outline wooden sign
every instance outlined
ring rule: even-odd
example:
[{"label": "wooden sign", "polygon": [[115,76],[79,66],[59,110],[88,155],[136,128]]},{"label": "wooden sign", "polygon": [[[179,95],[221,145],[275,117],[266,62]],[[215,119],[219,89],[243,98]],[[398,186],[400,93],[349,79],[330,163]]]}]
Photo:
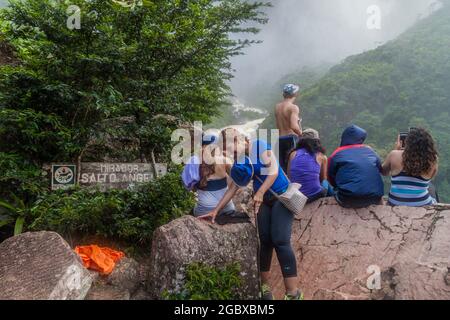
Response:
[{"label": "wooden sign", "polygon": [[137,163],[82,163],[80,168],[73,164],[55,163],[53,164],[45,164],[43,168],[45,175],[51,183],[51,190],[58,190],[62,189],[66,190],[74,187],[78,184],[82,187],[97,187],[102,191],[106,191],[112,189],[132,189],[141,184],[145,184],[150,182],[156,178],[164,176],[167,172],[167,165],[163,164]]},{"label": "wooden sign", "polygon": [[[167,173],[167,166],[162,164],[136,163],[82,163],[79,184],[86,187],[95,186],[99,187],[103,191],[111,189],[131,189],[140,184],[148,183],[151,181],[157,177],[161,177]],[[155,169],[156,171],[156,177],[155,176]]]}]

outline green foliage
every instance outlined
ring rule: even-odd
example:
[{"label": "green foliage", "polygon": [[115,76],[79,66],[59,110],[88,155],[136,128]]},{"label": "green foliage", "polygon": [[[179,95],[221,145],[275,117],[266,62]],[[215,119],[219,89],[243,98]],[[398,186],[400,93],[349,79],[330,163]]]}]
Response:
[{"label": "green foliage", "polygon": [[[230,58],[240,53],[243,48],[255,42],[230,36],[234,33],[241,35],[258,32],[257,28],[244,26],[265,23],[266,19],[261,10],[267,4],[240,0],[198,0],[192,1],[164,0],[142,1],[142,5],[128,7],[111,0],[81,0],[65,1],[43,0],[11,0],[9,7],[0,10],[0,43],[6,43],[12,49],[18,64],[0,66],[0,151],[8,157],[15,157],[13,166],[19,178],[13,182],[10,175],[0,177],[0,183],[7,180],[11,183],[7,193],[21,193],[29,190],[28,199],[36,196],[22,177],[32,176],[44,162],[74,162],[85,152],[90,140],[98,135],[102,123],[112,119],[131,117],[135,120],[125,131],[117,133],[121,138],[139,142],[140,157],[149,159],[152,153],[167,153],[171,146],[170,132],[182,123],[198,120],[208,121],[218,111],[230,93],[227,83],[231,76]],[[72,30],[66,25],[71,15],[66,12],[70,4],[81,8],[81,28]],[[5,171],[4,161],[0,158],[0,172]],[[172,117],[175,121],[167,121],[167,117]],[[1,188],[0,196],[6,192]]]},{"label": "green foliage", "polygon": [[14,203],[9,203],[5,201],[0,201],[0,228],[14,223],[14,235],[18,235],[22,233],[24,228],[25,220],[30,218],[30,210],[22,200],[16,197],[14,199]]},{"label": "green foliage", "polygon": [[[239,26],[244,22],[265,23],[265,18],[259,9],[264,4],[235,0],[214,1],[210,0],[187,1],[169,0],[143,1],[143,5],[130,8],[124,7],[111,0],[81,0],[67,1],[35,0],[17,1],[13,0],[9,8],[1,10],[1,39],[12,45],[21,64],[15,67],[0,67],[0,120],[8,125],[0,134],[0,148],[9,152],[14,152],[41,161],[57,160],[64,161],[72,159],[81,153],[100,121],[121,116],[135,116],[137,125],[130,129],[129,136],[140,138],[143,152],[153,149],[160,136],[167,145],[167,135],[161,136],[152,132],[154,117],[160,114],[175,116],[179,121],[207,120],[216,113],[229,92],[226,82],[230,77],[229,59],[252,41],[229,40],[230,33],[255,33],[258,29]],[[67,27],[67,7],[74,4],[81,8],[81,28],[72,30]]]},{"label": "green foliage", "polygon": [[180,176],[181,171],[177,171],[169,174],[153,183],[148,184],[131,193],[130,197],[127,201],[126,209],[114,216],[117,221],[118,235],[124,238],[132,238],[139,242],[144,242],[151,239],[153,231],[158,227],[184,215],[190,211],[195,205],[195,200],[193,194],[184,189],[181,183]]},{"label": "green foliage", "polygon": [[[142,5],[124,6],[112,0],[11,0],[8,7],[0,10],[0,45],[7,48],[16,63],[0,66],[0,198],[10,201],[15,195],[30,206],[37,219],[31,226],[35,229],[45,228],[64,232],[77,231],[96,232],[141,241],[149,241],[151,232],[156,226],[182,214],[191,205],[190,196],[175,188],[175,178],[167,177],[167,182],[157,182],[143,189],[144,194],[121,192],[100,193],[80,190],[50,194],[40,169],[44,163],[59,162],[77,162],[86,154],[93,139],[106,148],[101,138],[116,137],[125,141],[137,142],[137,153],[118,150],[117,158],[150,159],[153,152],[162,162],[171,148],[170,133],[181,124],[195,120],[208,121],[226,101],[230,93],[227,83],[231,76],[230,58],[255,42],[230,36],[235,33],[241,36],[258,32],[257,28],[245,26],[266,23],[265,15],[260,9],[268,4],[238,0],[197,0],[191,1],[169,0],[143,0]],[[70,16],[67,10],[71,4],[81,9],[81,28],[68,28]],[[114,119],[133,119],[124,129],[109,125]],[[88,160],[96,162],[95,153],[90,152]]]},{"label": "green foliage", "polygon": [[28,202],[34,198],[29,195],[38,195],[46,186],[42,178],[42,170],[32,163],[28,162],[21,157],[15,154],[11,154],[0,152],[0,197],[8,200],[12,200],[12,195],[14,194],[22,199],[26,202]]},{"label": "green foliage", "polygon": [[64,235],[68,235],[72,233],[98,234],[106,237],[114,235],[116,229],[115,226],[114,215],[124,210],[126,193],[118,191],[103,193],[91,190],[80,190],[82,189],[69,192],[61,191],[46,194],[40,197],[34,205],[32,209],[34,219],[29,228],[34,231],[46,230],[47,231],[54,231]]},{"label": "green foliage", "polygon": [[238,300],[243,298],[239,296],[238,290],[242,282],[240,275],[240,265],[236,263],[220,268],[215,268],[199,263],[195,263],[188,266],[186,272],[186,282],[182,293],[174,294],[166,292],[163,296],[164,299],[171,300]]},{"label": "green foliage", "polygon": [[[450,191],[448,187],[450,179],[450,147],[450,118],[449,114],[450,94],[450,6],[447,6],[416,25],[397,39],[366,53],[350,57],[340,64],[334,67],[316,83],[302,93],[300,103],[303,113],[304,127],[312,127],[320,131],[324,144],[331,153],[338,145],[343,130],[349,123],[355,123],[367,129],[369,134],[368,142],[384,157],[392,148],[400,131],[404,131],[411,127],[421,126],[429,129],[438,142],[440,154],[440,174],[435,181],[443,201],[450,202]],[[265,127],[274,128],[274,122],[273,118],[266,120]]]},{"label": "green foliage", "polygon": [[187,213],[194,205],[193,196],[183,188],[179,176],[179,172],[174,172],[132,191],[112,191],[105,193],[87,189],[76,190],[71,192],[61,191],[50,193],[43,196],[32,206],[32,214],[34,219],[29,228],[34,231],[43,230],[54,231],[64,235],[74,233],[95,234],[116,239],[123,239],[136,245],[149,243],[152,238],[153,231],[160,226]]}]

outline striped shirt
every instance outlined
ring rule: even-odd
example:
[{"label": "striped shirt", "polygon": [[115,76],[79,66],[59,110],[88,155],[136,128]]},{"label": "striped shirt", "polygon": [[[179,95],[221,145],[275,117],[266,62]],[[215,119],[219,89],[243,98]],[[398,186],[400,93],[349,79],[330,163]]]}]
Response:
[{"label": "striped shirt", "polygon": [[429,188],[431,180],[424,179],[420,177],[411,177],[403,172],[398,175],[392,177],[392,184],[389,196],[389,204],[396,206],[421,207],[435,204],[436,200],[431,196],[429,192]]}]

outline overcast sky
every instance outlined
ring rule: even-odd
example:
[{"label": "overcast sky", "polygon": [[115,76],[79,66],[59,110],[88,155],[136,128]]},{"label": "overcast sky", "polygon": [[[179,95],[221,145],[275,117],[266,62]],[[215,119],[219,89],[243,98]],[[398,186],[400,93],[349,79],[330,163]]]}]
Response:
[{"label": "overcast sky", "polygon": [[[273,83],[283,76],[304,66],[312,66],[322,63],[336,63],[348,56],[372,49],[389,40],[393,39],[417,21],[420,15],[426,15],[430,10],[430,6],[438,0],[272,0],[273,7],[266,10],[269,18],[269,22],[255,38],[264,42],[246,49],[245,55],[232,58],[235,78],[232,82],[233,93],[239,97],[245,95],[249,88],[256,86],[261,83]],[[372,5],[378,5],[381,10],[381,30],[368,30],[367,25],[368,16],[367,9]],[[7,0],[0,0],[0,5],[4,4]]]},{"label": "overcast sky", "polygon": [[[245,93],[248,87],[262,82],[275,81],[282,76],[303,66],[316,65],[323,62],[336,63],[348,56],[372,49],[389,40],[393,39],[417,21],[420,15],[428,14],[436,0],[271,0],[274,7],[267,9],[269,22],[255,38],[264,42],[245,50],[245,55],[233,58],[233,67],[236,71],[235,78],[232,82],[233,91],[238,96]],[[381,30],[368,30],[367,23],[369,16],[367,9],[372,5],[378,5],[381,10]]]}]

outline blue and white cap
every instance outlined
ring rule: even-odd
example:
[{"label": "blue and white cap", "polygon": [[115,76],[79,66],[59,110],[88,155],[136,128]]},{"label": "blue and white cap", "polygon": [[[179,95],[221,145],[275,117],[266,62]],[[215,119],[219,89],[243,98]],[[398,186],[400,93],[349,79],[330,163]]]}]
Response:
[{"label": "blue and white cap", "polygon": [[300,91],[300,87],[298,85],[292,84],[286,84],[283,88],[283,94],[287,96],[293,96],[299,92]]},{"label": "blue and white cap", "polygon": [[213,134],[204,134],[202,138],[202,145],[204,146],[208,146],[214,144],[216,144],[218,142],[219,138],[217,135]]}]

